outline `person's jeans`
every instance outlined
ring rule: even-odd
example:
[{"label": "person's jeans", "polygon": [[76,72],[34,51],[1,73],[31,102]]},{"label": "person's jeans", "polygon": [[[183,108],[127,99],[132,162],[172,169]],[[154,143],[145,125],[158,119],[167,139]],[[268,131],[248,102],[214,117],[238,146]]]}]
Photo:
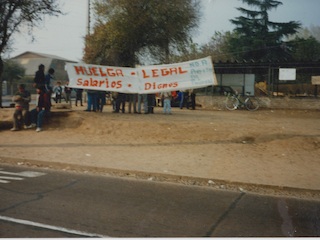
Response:
[{"label": "person's jeans", "polygon": [[97,109],[97,94],[93,93],[89,93],[88,91],[87,95],[88,99],[88,103],[87,110],[90,111],[91,111],[91,109],[94,111],[98,110]]},{"label": "person's jeans", "polygon": [[141,113],[141,102],[143,102],[144,106],[144,112],[147,112],[148,110],[147,95],[148,94],[139,94],[138,97],[138,113]]},{"label": "person's jeans", "polygon": [[165,100],[164,98],[164,107],[163,112],[166,113],[171,113],[171,103],[170,99],[166,98]]},{"label": "person's jeans", "polygon": [[182,91],[181,93],[180,97],[181,96],[180,102],[179,106],[180,104],[179,108],[180,106],[180,109],[182,109],[184,104],[184,94]]},{"label": "person's jeans", "polygon": [[137,112],[136,107],[136,94],[129,94],[129,108],[128,106],[129,110],[129,113],[131,113],[132,106],[133,106],[133,110],[135,114]]},{"label": "person's jeans", "polygon": [[44,110],[42,110],[39,112],[37,112],[37,109],[32,109],[30,113],[31,117],[31,123],[36,124],[38,128],[41,128],[42,127],[44,118],[48,111]]}]

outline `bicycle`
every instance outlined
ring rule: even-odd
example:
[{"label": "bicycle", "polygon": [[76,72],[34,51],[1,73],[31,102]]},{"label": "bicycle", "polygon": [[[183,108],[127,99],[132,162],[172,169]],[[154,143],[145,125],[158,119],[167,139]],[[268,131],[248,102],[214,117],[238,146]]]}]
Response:
[{"label": "bicycle", "polygon": [[254,111],[256,110],[260,107],[258,99],[253,96],[250,96],[250,92],[247,92],[245,98],[240,99],[240,94],[237,93],[235,94],[229,92],[229,93],[224,92],[227,97],[225,103],[226,108],[229,110],[234,110],[243,107],[250,111]]}]

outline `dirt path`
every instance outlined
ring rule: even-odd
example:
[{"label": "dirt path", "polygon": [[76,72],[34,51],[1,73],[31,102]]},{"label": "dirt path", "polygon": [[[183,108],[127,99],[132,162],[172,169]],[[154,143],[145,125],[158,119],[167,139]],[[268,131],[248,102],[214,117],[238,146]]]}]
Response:
[{"label": "dirt path", "polygon": [[[26,159],[89,166],[104,167],[137,171],[155,172],[159,173],[228,181],[316,190],[320,190],[320,111],[284,110],[261,110],[254,112],[250,112],[243,110],[231,111],[221,111],[187,110],[173,109],[173,115],[163,115],[158,107],[155,114],[111,114],[111,109],[108,105],[103,113],[91,113],[78,109],[63,116],[55,117],[45,126],[43,132],[37,133],[33,130],[25,130],[17,132],[12,132],[2,127],[0,131],[0,162],[8,158]],[[12,109],[0,109],[1,118],[5,122],[11,121]]]}]

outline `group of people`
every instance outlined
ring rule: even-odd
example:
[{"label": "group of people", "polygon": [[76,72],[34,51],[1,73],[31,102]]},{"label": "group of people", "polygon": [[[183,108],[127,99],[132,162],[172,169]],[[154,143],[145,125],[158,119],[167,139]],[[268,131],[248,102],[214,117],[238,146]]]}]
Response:
[{"label": "group of people", "polygon": [[[52,86],[53,84],[54,74],[55,70],[51,67],[45,75],[45,66],[42,64],[40,64],[35,74],[33,86],[36,90],[37,96],[36,103],[36,107],[30,111],[29,108],[29,104],[31,100],[31,96],[30,92],[26,90],[26,86],[23,84],[19,84],[17,93],[13,97],[13,101],[15,104],[15,110],[13,116],[13,126],[12,131],[17,131],[23,128],[26,129],[32,128],[36,128],[37,133],[38,132],[42,131],[42,127],[44,118],[50,116],[50,110],[52,105],[51,100],[53,95],[56,103],[61,103],[62,98],[66,99],[66,103],[71,103],[71,95],[72,89],[68,85],[68,81],[63,88],[60,80],[56,82],[56,86]],[[82,97],[83,89],[76,89],[76,107],[79,100],[82,107],[83,106]]]},{"label": "group of people", "polygon": [[[177,103],[181,110],[184,107],[195,110],[195,95],[192,90],[186,91],[174,91],[162,92],[158,94],[136,94],[116,92],[109,93],[111,92],[92,90],[87,90],[87,108],[83,111],[92,112],[102,112],[107,98],[111,99],[111,103],[113,108],[113,113],[126,113],[126,105],[127,107],[127,112],[130,113],[140,114],[142,113],[146,114],[150,114],[154,113],[154,107],[158,105],[157,103],[157,99],[161,99],[164,114],[171,114],[171,105],[177,106]],[[79,106],[77,104],[78,99],[81,99],[81,107],[82,105],[82,95],[83,89],[76,89],[77,96],[76,99],[75,106]]]},{"label": "group of people", "polygon": [[[52,85],[54,77],[54,69],[51,67],[45,75],[45,67],[42,63],[35,74],[33,85],[36,89],[37,94],[36,107],[29,112],[29,104],[31,100],[31,94],[26,89],[24,84],[20,84],[18,87],[18,92],[14,95],[13,100],[15,103],[15,110],[13,116],[13,126],[12,131],[16,131],[22,129],[36,128],[37,133],[38,132],[42,131],[43,120],[50,115],[51,103],[52,94],[56,94],[54,98],[56,103],[61,103],[63,92],[66,102],[71,104],[71,94],[72,90],[68,85],[68,81],[63,89],[59,80],[54,88]],[[154,113],[154,107],[157,105],[156,100],[157,97],[161,100],[164,114],[171,114],[171,104],[179,102],[179,108],[188,107],[186,108],[195,109],[195,95],[192,90],[188,91],[169,92],[162,92],[158,94],[127,94],[118,92],[108,93],[105,91],[87,90],[87,107],[85,111],[102,112],[105,104],[106,104],[106,97],[109,93],[112,100],[113,113],[125,113],[126,102],[128,102],[128,113],[146,114],[150,114]],[[82,97],[83,93],[83,89],[75,89],[76,97],[75,106],[78,106],[78,101],[80,101],[80,105],[83,106]]]},{"label": "group of people", "polygon": [[125,113],[126,104],[128,101],[128,113],[141,113],[141,103],[144,107],[144,113],[153,113],[154,104],[155,100],[155,94],[129,94],[118,92],[112,92],[112,93],[104,91],[87,90],[87,107],[85,111],[92,112],[102,112],[103,108],[106,103],[107,94],[112,102],[113,109],[113,113],[121,113],[119,112]]},{"label": "group of people", "polygon": [[129,94],[113,92],[112,97],[113,113],[118,113],[120,112],[125,113],[125,110],[126,102],[128,102],[128,113],[132,113],[141,114],[142,110],[141,106],[143,105],[143,111],[145,114],[154,113],[155,102],[156,96],[155,94]]},{"label": "group of people", "polygon": [[38,70],[35,74],[34,83],[33,85],[36,89],[37,94],[37,98],[36,107],[29,112],[29,104],[31,100],[31,96],[30,92],[26,90],[25,84],[20,84],[18,87],[18,92],[14,95],[13,100],[15,103],[15,110],[13,116],[13,126],[12,131],[16,131],[23,128],[27,129],[32,128],[36,128],[37,133],[38,132],[42,131],[42,127],[44,118],[50,114],[51,104],[51,95],[53,91],[52,82],[54,73],[54,69],[50,68],[47,74],[45,74],[45,67],[42,63],[38,68]]}]

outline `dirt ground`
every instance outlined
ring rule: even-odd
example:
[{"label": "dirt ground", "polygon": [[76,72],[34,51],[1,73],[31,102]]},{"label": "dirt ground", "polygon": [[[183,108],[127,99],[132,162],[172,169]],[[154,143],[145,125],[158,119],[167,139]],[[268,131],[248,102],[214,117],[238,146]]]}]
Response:
[{"label": "dirt ground", "polygon": [[44,126],[44,131],[36,133],[34,129],[15,132],[9,131],[13,109],[0,109],[1,122],[0,131],[0,162],[7,163],[11,161],[22,165],[25,160],[35,160],[54,163],[61,162],[61,168],[68,169],[67,164],[101,167],[168,174],[208,179],[212,179],[211,184],[218,180],[285,187],[300,189],[308,189],[320,192],[320,111],[302,110],[278,110],[262,109],[255,112],[250,112],[245,110],[227,111],[190,110],[174,108],[172,115],[164,115],[161,108],[155,108],[155,114],[118,114],[112,113],[111,106],[106,106],[103,113],[84,112],[84,107],[74,107],[71,112],[55,114]]}]

